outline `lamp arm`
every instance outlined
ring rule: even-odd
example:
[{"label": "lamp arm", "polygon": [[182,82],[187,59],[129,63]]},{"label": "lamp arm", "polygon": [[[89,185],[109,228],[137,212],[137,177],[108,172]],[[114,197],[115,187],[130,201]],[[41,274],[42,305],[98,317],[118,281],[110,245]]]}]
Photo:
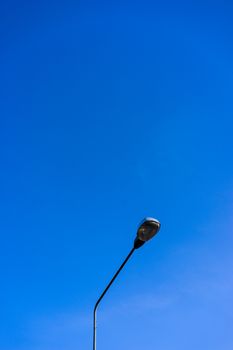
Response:
[{"label": "lamp arm", "polygon": [[100,304],[100,302],[110,287],[113,283],[116,278],[127,262],[137,247],[134,246],[131,250],[127,257],[126,257],[124,261],[115,274],[108,284],[104,291],[103,292],[100,296],[96,303],[94,308],[93,319],[93,350],[96,350],[96,326],[97,322],[96,317],[98,305]]}]

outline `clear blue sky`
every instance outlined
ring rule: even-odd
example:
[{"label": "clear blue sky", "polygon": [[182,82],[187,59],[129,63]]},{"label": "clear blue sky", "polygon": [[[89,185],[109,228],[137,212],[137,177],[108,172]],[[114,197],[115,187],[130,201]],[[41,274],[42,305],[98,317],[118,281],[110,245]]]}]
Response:
[{"label": "clear blue sky", "polygon": [[0,97],[0,229],[1,235],[0,250],[1,284],[0,350],[87,350],[92,348],[92,311],[95,301],[131,247],[138,224],[144,216],[154,216],[162,222],[160,234],[135,254],[101,305],[98,316],[98,350],[142,350],[194,350],[198,349],[233,350],[233,298],[232,256],[233,200],[233,102],[233,7],[229,1],[169,1],[105,1],[30,1],[18,2],[9,0],[0,4]]}]

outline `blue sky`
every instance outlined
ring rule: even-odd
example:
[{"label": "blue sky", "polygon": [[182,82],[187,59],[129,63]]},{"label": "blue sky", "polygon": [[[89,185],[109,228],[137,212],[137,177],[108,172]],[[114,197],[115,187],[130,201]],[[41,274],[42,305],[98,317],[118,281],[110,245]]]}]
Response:
[{"label": "blue sky", "polygon": [[131,247],[138,224],[144,216],[154,216],[162,222],[161,231],[155,239],[136,252],[100,306],[98,317],[98,348],[104,350],[144,349],[175,350],[193,349],[231,350],[233,346],[232,325],[233,321],[232,236],[233,183],[232,140],[233,116],[232,94],[233,84],[232,5],[228,2],[158,2],[140,1],[96,2],[88,1],[71,1],[9,2],[0,4],[0,61],[1,65],[0,102],[0,173],[1,291],[0,350],[83,350],[92,348],[92,310],[96,300]]}]

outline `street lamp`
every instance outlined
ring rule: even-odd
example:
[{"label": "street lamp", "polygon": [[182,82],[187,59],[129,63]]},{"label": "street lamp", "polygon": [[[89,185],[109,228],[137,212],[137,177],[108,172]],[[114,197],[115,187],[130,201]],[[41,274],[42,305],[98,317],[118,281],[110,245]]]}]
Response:
[{"label": "street lamp", "polygon": [[134,245],[133,247],[126,258],[113,277],[97,301],[94,308],[93,323],[93,350],[96,350],[96,317],[97,309],[102,299],[116,278],[127,262],[135,250],[141,247],[144,243],[148,241],[155,236],[158,232],[160,228],[160,222],[157,220],[153,218],[149,217],[146,217],[141,223],[138,228],[136,237],[134,241]]}]

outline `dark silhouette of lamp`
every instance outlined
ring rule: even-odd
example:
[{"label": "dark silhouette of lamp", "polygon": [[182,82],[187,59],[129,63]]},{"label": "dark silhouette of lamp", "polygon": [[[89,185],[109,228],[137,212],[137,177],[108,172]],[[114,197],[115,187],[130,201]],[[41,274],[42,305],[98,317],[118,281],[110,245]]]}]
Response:
[{"label": "dark silhouette of lamp", "polygon": [[130,252],[107,286],[97,301],[94,308],[93,330],[93,350],[96,350],[96,315],[98,306],[100,302],[116,278],[127,262],[135,250],[139,248],[152,238],[157,234],[161,226],[159,221],[153,218],[149,217],[148,217],[143,220],[139,226],[137,231],[137,235],[134,241],[134,245]]}]

